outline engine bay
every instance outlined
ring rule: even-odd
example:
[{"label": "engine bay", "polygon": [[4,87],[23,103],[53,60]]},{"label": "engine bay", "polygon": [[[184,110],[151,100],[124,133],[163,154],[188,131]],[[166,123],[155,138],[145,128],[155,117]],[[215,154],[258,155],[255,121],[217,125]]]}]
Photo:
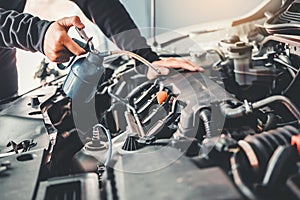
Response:
[{"label": "engine bay", "polygon": [[[149,80],[145,74],[139,72],[138,68],[147,66],[137,64],[131,56],[109,55],[105,58],[101,71],[96,73],[98,79],[85,76],[97,84],[93,87],[85,81],[78,82],[77,65],[84,63],[82,58],[77,60],[67,76],[61,77],[14,99],[1,103],[0,112],[1,135],[0,160],[1,199],[17,198],[22,199],[280,199],[300,199],[300,175],[299,170],[300,138],[299,134],[300,126],[300,99],[297,94],[300,84],[300,72],[299,68],[300,54],[300,1],[287,0],[276,14],[225,29],[200,34],[191,38],[176,40],[163,47],[173,49],[172,45],[183,47],[172,56],[183,56],[196,62],[205,68],[204,73],[173,69],[168,75]],[[186,51],[191,41],[201,45],[201,50]],[[162,58],[171,54],[161,53]]]}]

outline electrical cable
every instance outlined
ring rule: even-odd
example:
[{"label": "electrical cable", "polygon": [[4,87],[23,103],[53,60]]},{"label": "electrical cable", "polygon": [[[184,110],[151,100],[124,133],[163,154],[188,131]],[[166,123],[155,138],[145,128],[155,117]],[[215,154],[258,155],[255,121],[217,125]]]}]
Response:
[{"label": "electrical cable", "polygon": [[112,154],[112,140],[109,129],[108,129],[101,124],[95,124],[97,125],[93,126],[93,129],[99,128],[99,127],[103,129],[107,137],[108,141],[108,154],[106,160],[104,164],[106,166],[108,166],[109,161],[111,160]]}]

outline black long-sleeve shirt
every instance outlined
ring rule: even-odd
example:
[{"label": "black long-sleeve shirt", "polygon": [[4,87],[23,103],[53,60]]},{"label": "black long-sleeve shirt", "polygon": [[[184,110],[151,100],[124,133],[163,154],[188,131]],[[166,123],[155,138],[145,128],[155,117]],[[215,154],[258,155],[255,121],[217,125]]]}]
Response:
[{"label": "black long-sleeve shirt", "polygon": [[134,52],[142,56],[151,62],[159,59],[156,53],[155,54],[147,44],[145,38],[141,36],[141,34],[137,27],[126,10],[119,0],[71,0],[76,3],[87,17],[95,23],[96,23],[103,33],[122,49]]},{"label": "black long-sleeve shirt", "polygon": [[[12,47],[17,47],[22,48],[28,50],[35,51],[39,50],[37,47],[36,38],[40,38],[39,34],[43,34],[38,30],[39,26],[34,25],[40,20],[31,16],[27,14],[20,14],[15,11],[22,12],[26,2],[25,0],[0,0],[0,65],[0,99],[10,96],[17,92],[18,86],[17,72],[16,65],[16,50]],[[28,37],[31,32],[35,38]],[[38,43],[41,41],[39,39]]]},{"label": "black long-sleeve shirt", "polygon": [[[0,84],[0,99],[7,97],[17,92],[18,85],[17,78],[16,60],[14,47],[15,47],[34,52],[37,51],[43,52],[43,41],[44,35],[50,23],[46,20],[42,20],[29,14],[19,13],[23,12],[26,0],[0,0]],[[105,35],[118,45],[118,47],[125,50],[132,51],[142,56],[151,62],[159,59],[158,57],[147,44],[145,38],[142,37],[136,26],[123,6],[118,0],[73,0],[85,14],[90,19],[95,22]]]}]

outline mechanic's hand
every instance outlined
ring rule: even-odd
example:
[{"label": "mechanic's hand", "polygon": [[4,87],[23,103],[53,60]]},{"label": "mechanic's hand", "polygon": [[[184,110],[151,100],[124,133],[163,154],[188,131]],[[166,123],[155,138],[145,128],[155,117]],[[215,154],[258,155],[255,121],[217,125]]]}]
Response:
[{"label": "mechanic's hand", "polygon": [[69,58],[74,54],[78,56],[84,54],[85,52],[86,51],[77,44],[69,37],[67,33],[70,27],[75,26],[78,28],[84,28],[84,24],[81,22],[79,17],[75,16],[73,17],[66,17],[59,20],[51,24],[46,32],[44,39],[44,45],[43,47],[44,53],[51,61],[61,63],[69,61]]},{"label": "mechanic's hand", "polygon": [[[168,58],[161,60],[152,62],[152,65],[158,69],[161,73],[161,75],[165,75],[169,74],[169,69],[167,68],[179,68],[188,70],[194,72],[204,72],[204,69],[188,60],[184,59],[180,59],[174,58],[170,57],[172,58]],[[148,79],[152,79],[157,78],[158,74],[153,69],[149,68],[147,74]]]}]

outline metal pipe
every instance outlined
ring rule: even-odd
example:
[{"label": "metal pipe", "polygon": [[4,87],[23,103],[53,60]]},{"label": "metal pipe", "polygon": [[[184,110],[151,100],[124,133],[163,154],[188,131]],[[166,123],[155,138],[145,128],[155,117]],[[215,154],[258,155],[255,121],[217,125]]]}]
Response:
[{"label": "metal pipe", "polygon": [[156,40],[156,0],[151,0],[151,25],[150,25],[152,29],[151,30],[151,36],[153,39],[153,45],[154,47],[158,46],[158,44]]},{"label": "metal pipe", "polygon": [[274,58],[273,60],[278,63],[285,66],[285,68],[286,66],[288,70],[293,78],[295,78],[296,74],[294,73],[298,72],[298,69],[297,69],[288,63],[278,58]]},{"label": "metal pipe", "polygon": [[276,95],[261,100],[253,103],[252,104],[245,101],[244,104],[236,108],[231,108],[230,104],[225,103],[220,106],[221,109],[223,113],[226,118],[236,118],[241,117],[248,113],[252,113],[252,110],[260,108],[265,106],[271,103],[279,101],[281,103],[286,107],[297,120],[298,124],[300,124],[300,112],[296,106],[287,97],[280,95]]},{"label": "metal pipe", "polygon": [[252,108],[255,109],[260,108],[269,104],[273,102],[277,102],[278,101],[284,105],[293,115],[297,120],[299,125],[300,123],[300,113],[298,109],[287,97],[279,95],[275,95],[256,102],[252,104]]}]

